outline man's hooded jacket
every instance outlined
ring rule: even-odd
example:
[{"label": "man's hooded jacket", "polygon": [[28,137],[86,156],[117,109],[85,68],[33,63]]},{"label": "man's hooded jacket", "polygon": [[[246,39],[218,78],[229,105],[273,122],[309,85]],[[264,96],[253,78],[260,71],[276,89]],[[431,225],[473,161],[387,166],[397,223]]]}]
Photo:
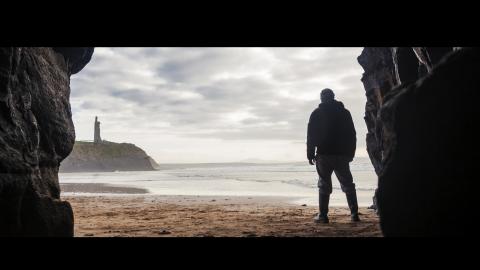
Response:
[{"label": "man's hooded jacket", "polygon": [[311,114],[308,125],[307,144],[307,156],[309,160],[313,159],[315,156],[315,146],[317,149],[317,155],[335,155],[346,156],[353,160],[356,148],[356,133],[351,115],[349,111],[345,109],[343,103],[335,100],[331,100],[326,102],[322,102]]}]

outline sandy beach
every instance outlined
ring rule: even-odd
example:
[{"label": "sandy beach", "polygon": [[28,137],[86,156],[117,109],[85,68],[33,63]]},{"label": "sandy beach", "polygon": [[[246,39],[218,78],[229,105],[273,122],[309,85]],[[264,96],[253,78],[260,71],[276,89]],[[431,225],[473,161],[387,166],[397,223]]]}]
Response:
[{"label": "sandy beach", "polygon": [[[87,185],[68,186],[69,192],[84,192],[88,190],[96,189],[97,195],[77,196],[62,196],[72,204],[75,217],[75,237],[265,237],[381,237],[378,218],[372,210],[361,208],[360,212],[362,221],[358,223],[351,223],[348,208],[331,207],[329,215],[330,219],[330,224],[315,224],[312,219],[317,212],[317,207],[313,205],[296,205],[281,197],[211,196],[165,196],[142,194],[142,190],[136,190],[109,188]],[[100,193],[109,193],[104,195]]]}]

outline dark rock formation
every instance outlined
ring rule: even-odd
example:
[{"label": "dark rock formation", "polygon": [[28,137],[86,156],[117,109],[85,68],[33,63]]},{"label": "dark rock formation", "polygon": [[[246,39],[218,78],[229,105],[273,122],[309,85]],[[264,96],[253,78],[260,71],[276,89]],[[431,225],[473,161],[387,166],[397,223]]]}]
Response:
[{"label": "dark rock formation", "polygon": [[85,66],[91,59],[94,49],[93,47],[53,47],[54,51],[61,53],[64,57],[68,67],[68,71],[70,75],[75,74],[82,70]]},{"label": "dark rock formation", "polygon": [[362,81],[366,91],[367,101],[365,109],[365,120],[368,131],[366,137],[367,151],[377,174],[379,174],[382,168],[382,159],[381,138],[378,130],[381,130],[381,123],[376,119],[380,108],[383,104],[383,98],[394,86],[398,84],[396,76],[391,48],[387,47],[366,47],[358,58],[358,61],[365,71],[362,77]]},{"label": "dark rock formation", "polygon": [[149,171],[154,170],[159,165],[141,149],[133,144],[109,142],[104,140],[100,143],[90,142],[76,142],[72,152],[66,159],[62,161],[60,168],[60,172],[101,172],[124,171]]},{"label": "dark rock formation", "polygon": [[[366,137],[368,154],[378,175],[382,168],[382,150],[381,123],[378,118],[379,109],[383,104],[385,95],[391,91],[396,86],[402,83],[407,84],[415,81],[428,73],[426,71],[433,69],[434,66],[439,63],[443,56],[452,51],[451,47],[365,47],[358,59],[358,61],[365,71],[362,77],[367,99],[364,119],[366,123],[368,131]],[[427,60],[430,66],[426,67],[417,57],[415,51],[420,51],[423,53],[422,58]]]},{"label": "dark rock formation", "polygon": [[[376,104],[381,100],[383,104],[375,108],[377,113],[366,114],[366,120],[374,123],[373,133],[376,139],[370,142],[370,148],[380,152],[380,165],[378,165],[379,183],[377,195],[382,231],[387,236],[469,235],[474,234],[476,215],[475,207],[478,203],[474,167],[480,159],[475,156],[479,148],[479,142],[473,131],[479,112],[479,106],[473,103],[478,101],[480,82],[480,55],[478,49],[463,49],[450,53],[453,48],[425,48],[432,66],[422,71],[406,49],[391,48],[393,60],[393,69],[398,85],[384,92],[381,99],[367,94],[369,102]],[[367,92],[372,91],[372,84],[365,84],[366,78],[371,77],[375,70],[384,71],[385,67],[372,68],[374,62],[384,55],[372,52],[372,48],[366,48],[359,61],[365,70],[364,81]]]},{"label": "dark rock formation", "polygon": [[480,55],[477,49],[464,49],[450,55],[425,78],[407,86],[394,89],[391,96],[386,97],[386,101],[380,112],[380,117],[383,124],[384,169],[379,178],[378,202],[382,229],[385,235],[391,236],[408,235],[476,235],[476,214],[479,201],[476,191],[477,172],[479,141],[474,131],[480,112],[478,102],[480,87]]},{"label": "dark rock formation", "polygon": [[0,235],[9,236],[73,236],[73,214],[69,203],[60,200],[60,192],[57,173],[60,162],[71,152],[75,139],[74,127],[72,121],[69,99],[70,91],[70,74],[76,73],[89,62],[94,48],[71,48],[65,49],[9,47],[0,49]]}]

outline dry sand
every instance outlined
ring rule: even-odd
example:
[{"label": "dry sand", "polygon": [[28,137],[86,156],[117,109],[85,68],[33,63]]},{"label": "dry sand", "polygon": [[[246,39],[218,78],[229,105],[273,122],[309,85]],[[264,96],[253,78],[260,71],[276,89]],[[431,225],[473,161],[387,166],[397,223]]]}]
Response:
[{"label": "dry sand", "polygon": [[273,197],[218,197],[196,196],[157,196],[145,194],[130,195],[86,196],[62,196],[72,204],[75,217],[75,236],[80,237],[88,236],[101,237],[228,237],[250,237],[263,236],[286,237],[377,237],[381,236],[378,219],[373,211],[365,208],[360,209],[360,217],[362,221],[358,223],[351,223],[348,209],[331,207],[329,215],[330,219],[330,224],[314,224],[313,218],[317,211],[317,207],[296,205],[291,204],[283,198]]}]

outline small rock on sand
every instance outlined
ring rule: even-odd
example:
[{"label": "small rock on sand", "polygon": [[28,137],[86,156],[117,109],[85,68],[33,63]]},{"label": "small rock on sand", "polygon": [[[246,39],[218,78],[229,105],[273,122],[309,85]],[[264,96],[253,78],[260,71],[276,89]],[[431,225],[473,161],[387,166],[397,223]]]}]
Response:
[{"label": "small rock on sand", "polygon": [[241,233],[243,234],[247,237],[256,237],[257,235],[253,232],[245,231]]},{"label": "small rock on sand", "polygon": [[300,206],[305,206],[303,207],[307,206],[307,204],[303,204]]},{"label": "small rock on sand", "polygon": [[171,234],[171,232],[164,230],[160,231],[157,233],[161,235]]}]

